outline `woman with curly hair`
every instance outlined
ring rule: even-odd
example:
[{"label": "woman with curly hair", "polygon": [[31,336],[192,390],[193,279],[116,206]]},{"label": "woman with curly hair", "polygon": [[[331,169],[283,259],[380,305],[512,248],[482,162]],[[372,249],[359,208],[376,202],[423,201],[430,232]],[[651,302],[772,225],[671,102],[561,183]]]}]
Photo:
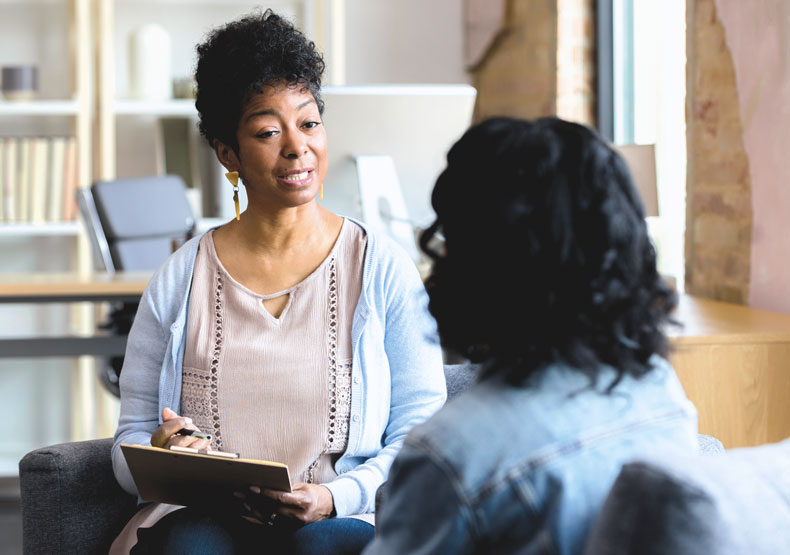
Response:
[{"label": "woman with curly hair", "polygon": [[668,452],[696,452],[696,412],[665,358],[668,346],[663,330],[676,299],[656,271],[656,255],[647,233],[643,208],[624,161],[595,133],[580,125],[553,118],[525,121],[497,117],[471,128],[452,148],[431,197],[438,218],[422,237],[423,249],[435,260],[427,288],[443,346],[481,364],[481,380],[409,434],[392,468],[377,519],[376,539],[364,554],[443,553],[580,553],[589,527],[623,463],[635,457]]},{"label": "woman with curly hair", "polygon": [[[155,273],[144,294],[131,331],[120,381],[121,414],[112,452],[117,481],[130,493],[138,493],[120,447],[121,443],[206,448],[239,453],[245,458],[279,461],[288,464],[293,482],[293,494],[252,488],[211,509],[153,504],[143,506],[116,540],[113,550],[146,553],[358,553],[373,536],[374,497],[408,431],[440,408],[446,396],[440,348],[423,285],[410,258],[392,242],[367,231],[363,225],[330,212],[317,202],[328,167],[320,88],[324,64],[313,43],[282,18],[268,11],[242,18],[213,31],[197,49],[197,105],[201,130],[225,168],[236,200],[239,183],[247,188],[248,208],[231,221],[187,242]],[[176,433],[182,428],[199,429],[211,435],[211,440]]]}]

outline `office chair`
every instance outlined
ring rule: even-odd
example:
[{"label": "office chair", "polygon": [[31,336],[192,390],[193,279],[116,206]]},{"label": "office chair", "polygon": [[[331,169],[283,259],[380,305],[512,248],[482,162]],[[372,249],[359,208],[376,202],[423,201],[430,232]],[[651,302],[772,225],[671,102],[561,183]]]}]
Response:
[{"label": "office chair", "polygon": [[[166,175],[95,182],[90,188],[83,188],[77,191],[78,205],[92,243],[95,270],[111,273],[118,271],[152,271],[158,268],[173,251],[193,235],[196,222],[187,199],[185,184],[179,176]],[[119,334],[128,334],[137,309],[137,303],[115,303],[111,311],[109,321],[99,327]],[[118,383],[123,357],[111,357],[108,365],[100,365],[99,376],[103,385],[115,395],[119,395]]]}]

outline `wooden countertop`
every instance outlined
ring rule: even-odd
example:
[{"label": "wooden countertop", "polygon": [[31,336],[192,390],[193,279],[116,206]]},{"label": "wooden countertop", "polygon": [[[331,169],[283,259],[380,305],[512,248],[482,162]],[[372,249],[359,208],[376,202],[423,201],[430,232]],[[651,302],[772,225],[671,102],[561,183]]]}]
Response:
[{"label": "wooden countertop", "polygon": [[102,273],[91,273],[87,274],[73,273],[0,273],[0,297],[7,302],[20,298],[31,299],[41,298],[64,297],[137,296],[142,294],[152,274],[148,272],[143,273],[119,272],[114,274]]},{"label": "wooden countertop", "polygon": [[700,298],[682,294],[679,299],[679,305],[671,316],[684,326],[670,326],[667,331],[673,344],[678,345],[694,344],[790,342],[790,315]]}]

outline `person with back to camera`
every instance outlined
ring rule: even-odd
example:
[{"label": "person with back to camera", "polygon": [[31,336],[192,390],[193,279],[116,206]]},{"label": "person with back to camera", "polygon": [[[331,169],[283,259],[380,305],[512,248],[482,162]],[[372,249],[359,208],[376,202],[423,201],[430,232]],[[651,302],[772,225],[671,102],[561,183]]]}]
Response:
[{"label": "person with back to camera", "polygon": [[[321,117],[320,85],[324,64],[314,45],[288,22],[267,9],[216,29],[197,48],[197,105],[201,129],[236,189],[239,180],[247,189],[248,209],[230,222],[186,243],[155,273],[144,294],[131,331],[120,381],[121,414],[113,448],[113,466],[118,481],[129,493],[137,493],[120,447],[122,443],[208,448],[241,453],[242,457],[286,462],[294,479],[293,494],[251,488],[237,499],[229,492],[230,509],[219,507],[213,512],[154,503],[142,507],[114,542],[113,551],[139,553],[358,553],[373,536],[374,496],[408,431],[440,408],[446,398],[441,352],[423,285],[412,261],[394,242],[367,232],[361,224],[330,212],[317,203],[327,170],[327,145]],[[212,435],[211,441],[175,434],[182,427],[202,430]]]},{"label": "person with back to camera", "polygon": [[[531,553],[581,553],[588,530],[623,463],[635,457],[668,452],[697,452],[696,412],[664,357],[669,346],[662,330],[677,299],[656,271],[656,255],[647,233],[643,208],[624,161],[595,133],[580,125],[553,118],[526,121],[496,117],[472,128],[449,150],[446,168],[438,179],[431,198],[437,217],[420,242],[435,264],[426,285],[443,346],[482,364],[479,381],[410,433],[394,463],[377,516],[376,538],[364,555],[396,554]],[[441,250],[435,245],[439,233],[446,240]]]}]

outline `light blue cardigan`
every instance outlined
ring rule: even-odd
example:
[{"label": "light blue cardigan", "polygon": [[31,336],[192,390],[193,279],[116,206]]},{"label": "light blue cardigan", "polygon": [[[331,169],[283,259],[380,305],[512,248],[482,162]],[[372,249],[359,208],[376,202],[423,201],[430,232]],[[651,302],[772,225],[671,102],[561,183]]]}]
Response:
[{"label": "light blue cardigan", "polygon": [[[441,353],[434,321],[427,310],[427,295],[414,265],[402,249],[387,237],[368,232],[361,293],[352,322],[352,348],[353,356],[351,410],[347,451],[334,465],[339,477],[326,485],[331,491],[338,516],[374,512],[375,490],[386,480],[390,466],[410,429],[436,412],[447,399]],[[144,292],[129,337],[120,381],[121,411],[112,451],[113,467],[117,480],[127,492],[138,494],[120,447],[122,443],[150,445],[150,436],[160,424],[163,406],[180,412],[181,377],[192,276],[200,237],[195,237],[181,247],[155,273]]]}]

